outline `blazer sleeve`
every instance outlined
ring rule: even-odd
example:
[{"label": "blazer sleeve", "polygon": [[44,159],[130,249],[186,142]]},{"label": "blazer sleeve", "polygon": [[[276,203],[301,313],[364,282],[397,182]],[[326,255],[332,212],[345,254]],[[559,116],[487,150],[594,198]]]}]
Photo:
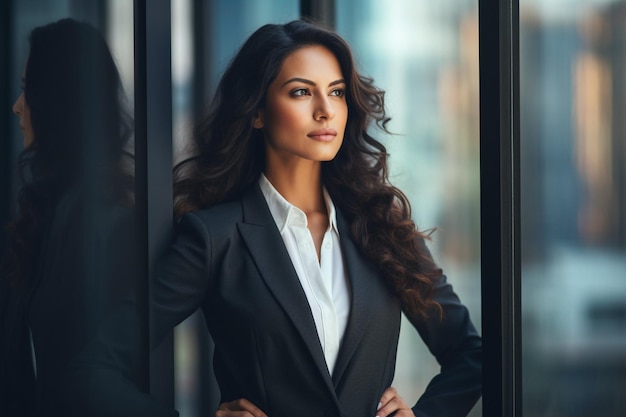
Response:
[{"label": "blazer sleeve", "polygon": [[169,331],[199,308],[206,295],[210,283],[211,248],[208,232],[204,222],[194,213],[188,213],[182,217],[178,224],[174,241],[160,260],[151,279],[150,288],[150,338],[152,347],[156,346]]},{"label": "blazer sleeve", "polygon": [[[99,220],[88,232],[91,247],[81,249],[85,253],[92,255],[89,274],[75,277],[85,281],[79,294],[89,294],[84,301],[84,313],[72,320],[85,320],[90,332],[76,355],[71,358],[64,370],[55,380],[55,405],[45,404],[44,409],[52,415],[106,417],[110,416],[129,417],[173,417],[178,415],[171,407],[163,406],[143,390],[143,370],[147,340],[146,316],[147,308],[144,293],[144,283],[137,274],[138,268],[134,232],[135,219],[132,209],[105,206],[92,215]],[[83,229],[79,233],[88,233]]]},{"label": "blazer sleeve", "polygon": [[[144,308],[131,300],[121,299],[115,305],[105,321],[100,325],[96,336],[72,362],[70,370],[63,380],[68,396],[66,415],[113,416],[144,416],[173,417],[179,415],[176,411],[164,405],[148,394],[141,391],[134,380],[133,371],[144,353],[142,343]],[[207,232],[203,222],[195,215],[190,214],[183,217],[178,225],[175,239],[157,264],[150,283],[149,317],[151,330],[150,344],[155,347],[172,328],[196,310],[202,301],[207,288],[209,259],[210,253]]]},{"label": "blazer sleeve", "polygon": [[442,368],[440,373],[434,377],[421,397],[412,409],[416,417],[432,417],[436,416],[457,417],[466,416],[480,397],[482,389],[482,341],[471,321],[468,310],[461,302],[443,274],[434,287],[434,298],[440,305],[443,313],[441,317],[435,312],[426,320],[410,320]]}]

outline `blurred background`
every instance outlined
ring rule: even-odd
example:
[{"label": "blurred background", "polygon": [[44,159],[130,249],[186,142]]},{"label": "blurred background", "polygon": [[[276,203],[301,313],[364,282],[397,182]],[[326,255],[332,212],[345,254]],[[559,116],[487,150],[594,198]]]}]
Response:
[{"label": "blurred background", "polygon": [[[520,0],[521,179],[523,416],[533,417],[626,416],[626,329],[626,116],[626,0]],[[386,92],[391,135],[379,134],[391,153],[392,181],[409,195],[418,227],[433,230],[430,249],[469,310],[479,331],[481,318],[478,38],[478,0],[335,0],[333,14],[337,31],[352,45],[361,72],[372,77]],[[174,162],[185,156],[185,144],[196,116],[206,106],[224,67],[244,40],[264,23],[282,23],[300,17],[302,1],[294,0],[171,0],[172,145]],[[133,100],[133,10],[131,1],[12,0],[7,60],[3,60],[2,116],[3,199],[2,208],[5,218],[13,211],[16,180],[10,171],[20,147],[19,129],[9,108],[19,93],[20,78],[27,52],[27,32],[33,27],[67,16],[90,21],[104,32],[123,77],[128,96]],[[174,338],[175,403],[182,417],[204,416],[216,400],[208,378],[210,344],[199,314],[177,327]],[[410,324],[403,322],[395,384],[407,402],[414,403],[439,368]],[[482,416],[480,403],[470,415]]]},{"label": "blurred background", "polygon": [[520,6],[521,150],[522,254],[522,358],[524,416],[626,416],[626,399],[623,394],[626,384],[626,138],[626,1],[568,0],[521,0]]}]

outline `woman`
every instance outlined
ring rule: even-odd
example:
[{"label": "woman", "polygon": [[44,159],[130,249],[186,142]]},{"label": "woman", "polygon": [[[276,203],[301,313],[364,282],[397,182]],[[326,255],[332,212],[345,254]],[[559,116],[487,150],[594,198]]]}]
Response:
[{"label": "woman", "polygon": [[124,168],[124,148],[132,133],[132,122],[125,109],[122,87],[117,69],[103,37],[90,25],[67,19],[36,28],[30,34],[30,49],[22,79],[23,91],[13,106],[23,134],[24,148],[19,157],[20,186],[17,216],[9,225],[8,251],[3,260],[0,276],[0,415],[38,415],[42,413],[63,413],[63,385],[59,382],[67,375],[68,365],[94,335],[98,324],[112,301],[125,292],[134,275],[128,246],[133,243],[127,232],[132,229],[132,178]]},{"label": "woman", "polygon": [[[349,46],[335,33],[311,22],[295,21],[287,24],[262,26],[244,44],[222,77],[209,113],[194,132],[195,156],[176,167],[176,212],[180,219],[175,241],[164,258],[153,283],[151,317],[153,321],[152,336],[158,340],[164,332],[201,306],[216,345],[214,363],[223,402],[215,416],[397,416],[466,415],[478,398],[481,390],[480,340],[469,317],[424,245],[425,237],[411,221],[409,203],[402,192],[388,183],[386,150],[369,132],[372,121],[385,128],[384,93],[374,87],[371,80],[357,74]],[[411,409],[391,386],[402,310],[442,365],[442,373],[435,377],[418,403]]]}]

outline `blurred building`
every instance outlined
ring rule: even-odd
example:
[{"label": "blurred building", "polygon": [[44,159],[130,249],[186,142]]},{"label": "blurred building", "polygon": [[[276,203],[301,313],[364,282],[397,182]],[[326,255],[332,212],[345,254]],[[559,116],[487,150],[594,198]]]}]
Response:
[{"label": "blurred building", "polygon": [[569,12],[547,13],[548,6],[522,2],[520,67],[521,77],[522,271],[523,407],[525,416],[582,416],[586,415],[619,416],[626,414],[626,404],[620,399],[626,380],[626,288],[623,281],[626,276],[626,263],[624,234],[626,182],[625,121],[621,114],[626,108],[626,2],[616,1],[596,5],[583,1],[572,3]]}]

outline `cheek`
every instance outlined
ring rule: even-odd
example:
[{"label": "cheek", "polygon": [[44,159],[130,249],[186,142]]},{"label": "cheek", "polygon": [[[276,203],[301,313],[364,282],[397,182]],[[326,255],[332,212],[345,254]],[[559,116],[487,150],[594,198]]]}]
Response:
[{"label": "cheek", "polygon": [[347,107],[339,109],[336,112],[335,119],[336,127],[339,128],[343,129],[343,130],[345,134],[345,130],[347,127],[348,115],[348,111]]},{"label": "cheek", "polygon": [[29,108],[26,106],[24,106],[22,110],[22,117],[27,128],[31,129],[31,120]]},{"label": "cheek", "polygon": [[348,124],[347,123],[348,117],[348,109],[346,104],[342,109],[342,120],[344,125]]},{"label": "cheek", "polygon": [[299,129],[302,125],[306,123],[306,112],[305,112],[297,106],[277,103],[272,108],[270,120],[270,129],[274,131]]}]

